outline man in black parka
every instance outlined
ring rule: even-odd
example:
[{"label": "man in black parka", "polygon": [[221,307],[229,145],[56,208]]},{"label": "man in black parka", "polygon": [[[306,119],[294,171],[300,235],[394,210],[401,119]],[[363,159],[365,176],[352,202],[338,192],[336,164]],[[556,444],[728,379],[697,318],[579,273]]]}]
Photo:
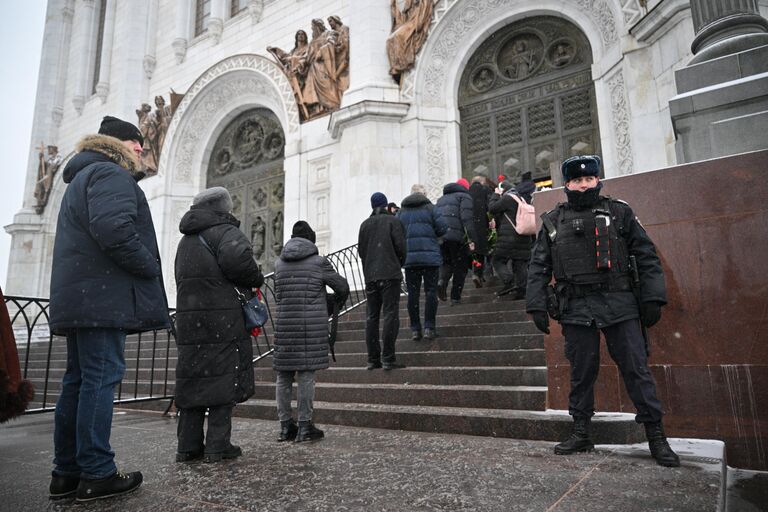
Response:
[{"label": "man in black parka", "polygon": [[476,235],[474,253],[478,260],[479,266],[473,264],[473,281],[476,287],[481,288],[485,280],[485,267],[489,249],[488,237],[489,227],[488,209],[490,196],[493,192],[487,184],[488,180],[486,176],[480,175],[473,177],[469,190],[469,193],[472,198],[473,212],[473,222]]},{"label": "man in black parka", "polygon": [[110,444],[114,391],[125,372],[124,348],[126,334],[170,327],[157,241],[148,203],[137,183],[142,176],[139,160],[144,140],[135,125],[107,115],[101,123],[99,134],[86,136],[76,145],[77,153],[67,164],[63,172],[63,181],[68,184],[59,211],[53,252],[50,297],[50,326],[53,333],[67,335],[67,366],[56,407],[54,432],[55,464],[49,490],[52,499],[75,496],[79,502],[120,495],[135,490],[142,482],[141,472],[123,473],[117,470]]},{"label": "man in black parka", "polygon": [[[402,223],[387,211],[387,198],[382,192],[376,192],[371,197],[372,214],[360,225],[358,240],[358,252],[362,263],[366,287],[367,307],[366,332],[366,342],[368,354],[368,369],[383,368],[389,370],[405,367],[396,361],[395,344],[399,329],[399,304],[401,289],[402,273],[401,268],[406,260],[407,251],[405,235]],[[379,320],[382,309],[384,318],[382,331],[383,347],[379,340]]]},{"label": "man in black parka", "polygon": [[[557,315],[565,338],[565,353],[571,365],[571,392],[569,398],[569,412],[574,418],[572,437],[554,447],[555,453],[563,455],[594,449],[589,433],[590,420],[594,412],[594,385],[599,369],[600,331],[604,335],[609,353],[619,368],[628,393],[637,410],[636,421],[644,424],[651,454],[661,466],[679,467],[679,459],[669,446],[662,427],[662,407],[657,397],[655,382],[648,368],[646,347],[641,325],[650,327],[660,320],[662,306],[667,303],[663,271],[653,243],[629,206],[624,202],[599,195],[602,185],[599,178],[600,159],[596,156],[576,156],[563,162],[562,171],[568,200],[542,216],[543,224],[533,249],[529,268],[526,311],[531,314],[538,329],[549,335],[549,311]],[[553,275],[559,308],[547,307],[547,287]],[[636,261],[640,289],[634,292],[630,263],[632,256]]]},{"label": "man in black parka", "polygon": [[[177,285],[176,338],[178,349],[176,373],[175,401],[180,413],[177,428],[178,445],[176,461],[187,462],[203,458],[207,463],[234,458],[242,454],[240,447],[231,444],[231,418],[233,407],[254,394],[253,354],[250,333],[246,331],[243,313],[238,297],[238,291],[250,299],[253,290],[263,285],[263,276],[253,256],[251,244],[239,227],[240,223],[231,213],[233,201],[224,187],[214,187],[203,191],[196,196],[190,209],[182,218],[179,228],[184,235],[178,245],[175,263],[175,276]],[[203,443],[203,426],[206,410],[208,414],[208,430]]]},{"label": "man in black parka", "polygon": [[[315,382],[315,371],[329,367],[329,346],[328,299],[326,285],[334,291],[333,299],[342,306],[349,296],[349,287],[346,279],[336,272],[328,259],[318,254],[315,233],[306,221],[300,220],[294,224],[291,239],[285,244],[279,259],[275,264],[274,290],[277,307],[277,317],[275,323],[273,366],[276,373],[276,402],[281,429],[278,438],[279,442],[294,440],[298,442],[312,441],[324,437],[324,432],[312,423]],[[293,380],[298,380],[297,404],[298,426],[292,415],[291,402]]]}]

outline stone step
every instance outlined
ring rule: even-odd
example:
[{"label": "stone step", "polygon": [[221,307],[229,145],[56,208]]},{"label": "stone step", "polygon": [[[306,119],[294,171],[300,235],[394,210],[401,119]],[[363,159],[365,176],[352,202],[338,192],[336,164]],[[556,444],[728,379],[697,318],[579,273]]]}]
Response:
[{"label": "stone step", "polygon": [[[460,305],[452,306],[446,302],[438,302],[437,318],[459,314],[479,313],[490,312],[525,312],[525,305],[524,301],[502,300],[503,298],[469,302],[463,301]],[[366,305],[362,304],[361,306],[343,315],[340,321],[357,321],[365,319],[366,311]],[[407,316],[407,297],[401,297],[399,310],[401,316]],[[423,316],[424,304],[422,300],[420,303],[420,311]]]},{"label": "stone step", "polygon": [[[537,386],[487,386],[455,385],[451,386],[412,384],[378,384],[374,386],[356,383],[337,383],[317,382],[315,388],[315,399],[322,402],[338,402],[376,404],[453,407],[471,407],[532,410],[544,410],[547,387]],[[275,399],[275,383],[256,382],[254,399]]]},{"label": "stone step", "polygon": [[[564,411],[540,411],[492,409],[469,407],[444,407],[383,404],[326,402],[317,400],[313,405],[313,421],[321,425],[328,424],[426,432],[434,432],[548,441],[563,441],[570,433],[573,419]],[[592,436],[595,443],[604,444],[628,444],[641,442],[645,439],[642,427],[635,422],[630,415],[612,414],[596,414],[592,422]],[[235,407],[234,416],[277,421],[275,399],[252,399]],[[167,406],[167,401],[137,404],[131,408],[152,407],[160,410]]]},{"label": "stone step", "polygon": [[[444,329],[459,325],[490,323],[502,321],[507,322],[521,322],[530,320],[528,315],[523,311],[501,311],[497,312],[462,313],[435,317],[438,329]],[[346,330],[353,329],[365,329],[366,320],[362,318],[358,320],[349,319],[339,320],[338,328]],[[410,320],[408,314],[400,315],[400,325],[401,329],[410,329]],[[420,312],[422,322],[424,318],[424,312],[423,308]]]},{"label": "stone step", "polygon": [[[544,349],[519,349],[517,350],[468,351],[459,351],[441,352],[437,351],[417,352],[408,352],[396,351],[397,361],[408,366],[423,367],[442,366],[464,367],[485,366],[541,366],[546,364]],[[362,353],[342,353],[336,354],[337,361],[332,365],[346,367],[365,366],[367,362],[367,352]]]},{"label": "stone step", "polygon": [[[410,339],[409,333],[401,333],[396,343],[396,352],[431,351],[496,350],[527,349],[544,348],[543,334],[503,335],[456,337],[439,335],[436,339],[415,341]],[[366,352],[365,343],[362,339],[354,341],[337,341],[334,347],[336,354],[354,352]]]},{"label": "stone step", "polygon": [[[409,367],[395,371],[369,371],[364,368],[333,367],[316,373],[317,382],[373,384],[416,384],[506,386],[546,386],[546,366],[475,367],[469,368],[443,367]],[[261,382],[275,382],[275,372],[270,368],[255,368],[255,380]]]},{"label": "stone step", "polygon": [[[520,334],[535,334],[539,333],[532,321],[525,321],[523,322],[508,322],[486,323],[477,325],[470,324],[451,326],[445,329],[438,328],[438,333],[442,336],[458,337],[463,336],[511,335]],[[337,341],[348,341],[361,340],[365,339],[365,334],[364,329],[345,329],[340,323],[337,334]],[[410,332],[406,330],[401,337],[410,337]]]}]

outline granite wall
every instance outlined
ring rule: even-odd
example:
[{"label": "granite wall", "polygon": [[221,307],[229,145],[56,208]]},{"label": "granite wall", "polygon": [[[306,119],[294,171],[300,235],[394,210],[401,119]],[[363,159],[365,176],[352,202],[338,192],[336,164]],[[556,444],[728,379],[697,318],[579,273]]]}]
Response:
[{"label": "granite wall", "polygon": [[[768,151],[759,151],[604,180],[604,193],[628,201],[654,241],[665,270],[669,303],[663,310],[662,320],[650,330],[650,363],[666,413],[665,426],[670,437],[715,438],[726,442],[729,466],[768,471],[768,265]],[[563,340],[558,324],[545,339],[548,374],[548,408],[568,409],[569,367],[563,351]],[[596,387],[597,410],[634,412],[617,369],[603,346],[601,353],[601,371]],[[562,188],[535,194],[534,203],[538,215],[564,199]]]}]

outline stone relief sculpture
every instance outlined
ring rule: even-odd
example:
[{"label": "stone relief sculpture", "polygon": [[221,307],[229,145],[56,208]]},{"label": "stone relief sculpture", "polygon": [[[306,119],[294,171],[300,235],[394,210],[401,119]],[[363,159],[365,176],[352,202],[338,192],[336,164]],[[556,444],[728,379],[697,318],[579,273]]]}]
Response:
[{"label": "stone relief sculpture", "polygon": [[392,30],[386,41],[386,48],[390,64],[390,74],[399,82],[400,75],[414,65],[417,55],[427,38],[429,25],[431,20],[436,0],[391,0],[391,10],[393,21]]},{"label": "stone relief sculpture", "polygon": [[47,145],[47,151],[48,155],[46,159],[44,150],[45,146],[41,143],[39,154],[38,177],[34,192],[34,196],[37,201],[35,208],[36,214],[42,214],[50,196],[53,184],[53,180],[62,162],[62,158],[58,153],[58,147],[54,145]]},{"label": "stone relief sculpture", "polygon": [[324,21],[320,19],[312,19],[312,40],[308,41],[307,34],[302,30],[296,31],[294,47],[289,53],[277,47],[267,47],[289,80],[302,117],[302,121],[307,121],[339,109],[343,92],[349,87],[349,28],[343,24],[338,16],[332,16],[328,18],[331,29],[326,28]]},{"label": "stone relief sculpture", "polygon": [[167,105],[164,98],[160,96],[154,97],[155,108],[154,112],[149,104],[143,103],[136,113],[139,121],[138,126],[144,138],[144,150],[141,159],[147,174],[151,176],[157,173],[160,156],[164,143],[167,131],[175,108],[184,96],[171,91],[171,106]]}]

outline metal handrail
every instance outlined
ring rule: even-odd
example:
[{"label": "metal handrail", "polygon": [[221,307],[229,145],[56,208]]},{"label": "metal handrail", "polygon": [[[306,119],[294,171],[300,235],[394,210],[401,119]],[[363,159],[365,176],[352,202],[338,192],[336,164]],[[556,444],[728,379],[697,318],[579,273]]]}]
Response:
[{"label": "metal handrail", "polygon": [[[32,403],[40,406],[27,409],[27,413],[51,412],[55,407],[55,389],[52,384],[52,374],[66,370],[65,360],[56,365],[53,361],[53,355],[65,353],[66,337],[52,334],[49,325],[49,298],[10,296],[3,297],[10,314],[12,327],[17,340],[17,346],[21,352],[20,363],[23,379],[32,379],[36,384],[42,381],[42,397],[39,392]],[[126,377],[117,386],[115,404],[120,404],[173,398],[173,393],[169,390],[171,354],[175,346],[174,329],[159,329],[131,335],[127,338],[136,354],[126,358]],[[365,303],[365,282],[356,244],[326,255],[337,272],[347,279],[350,285],[350,295],[340,310],[339,316],[346,314]],[[252,337],[255,355],[253,362],[257,362],[274,353],[273,339],[276,306],[274,290],[274,272],[266,276],[262,291],[269,314],[269,320],[258,337]],[[44,370],[41,376],[30,377],[32,373],[38,373],[43,367],[33,365],[45,357]],[[171,320],[175,322],[175,310],[170,309]],[[148,378],[141,379],[140,374],[148,372]]]},{"label": "metal handrail", "polygon": [[[55,400],[51,399],[52,391],[51,376],[53,372],[65,370],[66,361],[57,366],[53,363],[54,349],[61,353],[66,344],[66,338],[52,333],[49,326],[49,299],[34,297],[12,296],[4,296],[6,306],[9,310],[12,329],[16,338],[17,348],[24,353],[20,364],[23,378],[37,383],[42,381],[42,397],[37,389],[33,403],[40,406],[27,409],[26,413],[35,413],[52,411],[55,407]],[[159,329],[127,336],[127,340],[136,344],[136,356],[126,360],[126,373],[136,372],[132,382],[124,380],[118,385],[116,403],[122,404],[142,401],[172,398],[168,393],[170,351],[174,341],[172,329]],[[43,368],[35,368],[33,354],[45,357],[44,371],[42,377],[33,377],[32,372]],[[165,343],[165,353],[164,364],[157,364],[157,354]],[[141,372],[149,372],[149,387],[139,378]],[[142,348],[146,339],[151,339],[151,349]],[[175,320],[175,311],[169,310],[172,322]],[[150,359],[147,369],[145,362],[148,355]]]}]

